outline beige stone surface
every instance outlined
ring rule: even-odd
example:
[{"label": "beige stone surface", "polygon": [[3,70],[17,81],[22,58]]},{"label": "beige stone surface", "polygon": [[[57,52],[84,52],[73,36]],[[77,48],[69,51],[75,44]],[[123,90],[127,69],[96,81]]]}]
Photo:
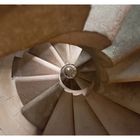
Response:
[{"label": "beige stone surface", "polygon": [[7,14],[0,21],[0,56],[2,56],[13,52],[34,46],[34,45],[45,41],[45,42],[49,39],[57,35],[74,31],[82,31],[84,25],[87,17],[89,13],[90,7],[89,5],[37,5],[35,6],[31,5],[26,6],[20,5],[22,6],[17,6]]},{"label": "beige stone surface", "polygon": [[22,104],[16,90],[14,80],[12,80],[11,75],[11,69],[13,57],[15,55],[11,55],[11,56],[4,57],[4,58],[0,60],[0,135],[20,135],[35,134],[36,132],[36,128],[24,118],[20,111],[23,105]]}]

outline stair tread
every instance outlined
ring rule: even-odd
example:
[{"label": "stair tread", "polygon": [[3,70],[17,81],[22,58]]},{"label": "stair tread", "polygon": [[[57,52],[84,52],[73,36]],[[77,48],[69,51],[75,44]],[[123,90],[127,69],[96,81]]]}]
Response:
[{"label": "stair tread", "polygon": [[76,62],[78,58],[81,53],[82,49],[80,47],[72,45],[69,45],[69,53],[70,51],[69,58],[70,56],[69,60],[71,64],[75,64],[75,62]]},{"label": "stair tread", "polygon": [[68,93],[63,93],[60,98],[50,118],[43,133],[45,135],[73,135],[74,133],[73,115],[72,100],[72,95]]},{"label": "stair tread", "polygon": [[140,84],[139,82],[135,82],[133,83],[125,83],[115,84],[111,84],[107,86],[106,87],[104,92],[102,93],[101,94],[105,96],[111,100],[131,110],[139,114],[140,114],[140,90],[139,86],[140,88]]},{"label": "stair tread", "polygon": [[90,94],[87,98],[87,100],[91,107],[94,111],[106,129],[109,133],[109,134],[116,135],[135,135],[140,134],[140,118],[138,114],[127,109],[119,105],[96,93],[92,94]]},{"label": "stair tread", "polygon": [[109,78],[109,82],[112,83],[125,82],[129,82],[140,81],[140,75],[139,77],[140,69],[140,61],[139,54],[135,54],[137,55],[133,55],[129,58],[124,61],[123,61],[120,63],[119,63],[115,66],[111,68],[108,68],[107,71]]},{"label": "stair tread", "polygon": [[21,63],[22,59],[17,57],[14,57],[12,67],[12,77],[21,75],[20,68],[19,70],[20,67],[20,63],[21,65],[20,61]]},{"label": "stair tread", "polygon": [[58,43],[54,45],[55,48],[65,63],[65,64],[70,62],[69,61],[69,59],[68,61],[69,57],[69,44]]},{"label": "stair tread", "polygon": [[89,82],[90,82],[94,79],[96,75],[96,71],[92,72],[85,72],[87,73],[83,72],[78,72],[78,73],[77,77],[85,80]]},{"label": "stair tread", "polygon": [[90,60],[91,58],[91,56],[85,51],[83,49],[79,56],[76,62],[75,61],[75,66],[78,67],[84,64]]},{"label": "stair tread", "polygon": [[62,76],[61,78],[62,82],[67,88],[75,90],[79,90],[80,88],[76,81],[74,80],[76,79],[68,79]]},{"label": "stair tread", "polygon": [[15,57],[13,61],[13,76],[28,76],[41,75],[54,74],[58,74],[56,73],[58,72],[54,71],[48,67],[43,66],[42,64],[38,63],[29,57],[27,56],[29,55],[24,54],[23,58],[19,58]]},{"label": "stair tread", "polygon": [[78,78],[75,78],[76,81],[80,88],[83,89],[89,87],[90,83],[87,81],[77,77]]},{"label": "stair tread", "polygon": [[81,72],[89,72],[97,70],[96,69],[95,65],[92,59],[90,60],[84,64],[80,67],[78,67],[78,70]]},{"label": "stair tread", "polygon": [[55,84],[55,85],[51,87],[35,98],[27,104],[22,108],[22,112],[26,118],[41,130],[44,129],[45,126],[55,106],[59,97],[60,97],[60,95],[63,91],[62,87],[58,84]]},{"label": "stair tread", "polygon": [[64,78],[63,80],[62,78],[62,81],[65,86],[70,88],[70,82],[72,82],[68,79]]},{"label": "stair tread", "polygon": [[58,79],[51,79],[39,80],[40,79],[33,81],[34,80],[30,81],[23,81],[17,80],[15,81],[16,85],[16,88],[19,96],[21,100],[24,105],[26,104],[39,95],[44,91],[48,89],[56,83],[58,82]]},{"label": "stair tread", "polygon": [[80,95],[78,96],[73,96],[73,100],[74,114],[75,130],[75,134],[78,135],[97,135],[101,134],[103,135],[107,134],[107,133],[103,126],[98,119],[94,113],[90,108],[85,99],[84,96]]},{"label": "stair tread", "polygon": [[80,90],[81,89],[76,80],[75,79],[71,79],[70,82],[70,88],[74,90]]},{"label": "stair tread", "polygon": [[57,60],[50,48],[53,46],[49,43],[44,43],[46,44],[43,44],[39,46],[37,46],[31,49],[30,52],[32,54],[39,57],[44,60],[46,60],[46,61],[51,63],[59,67],[61,67],[61,65],[59,61]]}]

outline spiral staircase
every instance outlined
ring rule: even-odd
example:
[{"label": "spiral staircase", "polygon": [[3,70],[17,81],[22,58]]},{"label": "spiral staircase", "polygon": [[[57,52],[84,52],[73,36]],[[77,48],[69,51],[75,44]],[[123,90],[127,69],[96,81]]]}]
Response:
[{"label": "spiral staircase", "polygon": [[[22,48],[22,51],[17,52],[11,56],[13,57],[5,61],[3,60],[7,58],[3,58],[0,64],[2,70],[0,70],[1,80],[0,90],[4,87],[2,91],[9,95],[8,90],[9,87],[6,81],[12,81],[11,92],[14,85],[16,90],[13,91],[17,93],[22,105],[19,109],[25,120],[32,126],[22,124],[28,132],[33,127],[38,130],[33,134],[40,135],[140,135],[140,75],[139,77],[140,70],[139,43],[140,45],[140,22],[139,18],[140,14],[140,6],[135,6],[131,7],[127,6],[113,6],[94,6],[91,9],[83,30],[81,33],[77,31],[59,35],[47,41],[41,41],[44,43],[38,43],[27,49]],[[0,132],[1,134],[2,127],[7,130],[8,125],[14,126],[14,122],[7,121],[7,126],[3,125],[5,119],[0,110]],[[24,131],[18,132],[18,128],[14,134],[23,134]],[[9,71],[8,78],[3,74],[5,72]],[[112,14],[109,19],[106,19],[111,10]],[[10,105],[12,111],[13,101]],[[8,60],[11,64],[8,66]],[[10,129],[8,134],[12,133]],[[95,24],[91,23],[95,20]],[[0,101],[3,100],[1,97]]]}]

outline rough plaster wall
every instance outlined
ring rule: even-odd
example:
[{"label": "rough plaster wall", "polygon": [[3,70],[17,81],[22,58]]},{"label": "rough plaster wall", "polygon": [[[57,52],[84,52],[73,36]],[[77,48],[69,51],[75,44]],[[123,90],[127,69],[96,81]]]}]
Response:
[{"label": "rough plaster wall", "polygon": [[16,88],[14,82],[15,81],[11,79],[11,68],[14,54],[6,57],[0,60],[0,135],[20,135],[18,134],[23,135],[29,134],[31,135],[36,133],[36,128],[26,120],[20,111],[22,106],[23,106],[17,93]]},{"label": "rough plaster wall", "polygon": [[113,40],[115,37],[125,16],[126,16],[131,7],[132,6],[126,5],[92,5],[91,8],[90,12],[85,25],[84,28],[85,31],[94,31],[102,34],[106,36],[111,40]]}]

